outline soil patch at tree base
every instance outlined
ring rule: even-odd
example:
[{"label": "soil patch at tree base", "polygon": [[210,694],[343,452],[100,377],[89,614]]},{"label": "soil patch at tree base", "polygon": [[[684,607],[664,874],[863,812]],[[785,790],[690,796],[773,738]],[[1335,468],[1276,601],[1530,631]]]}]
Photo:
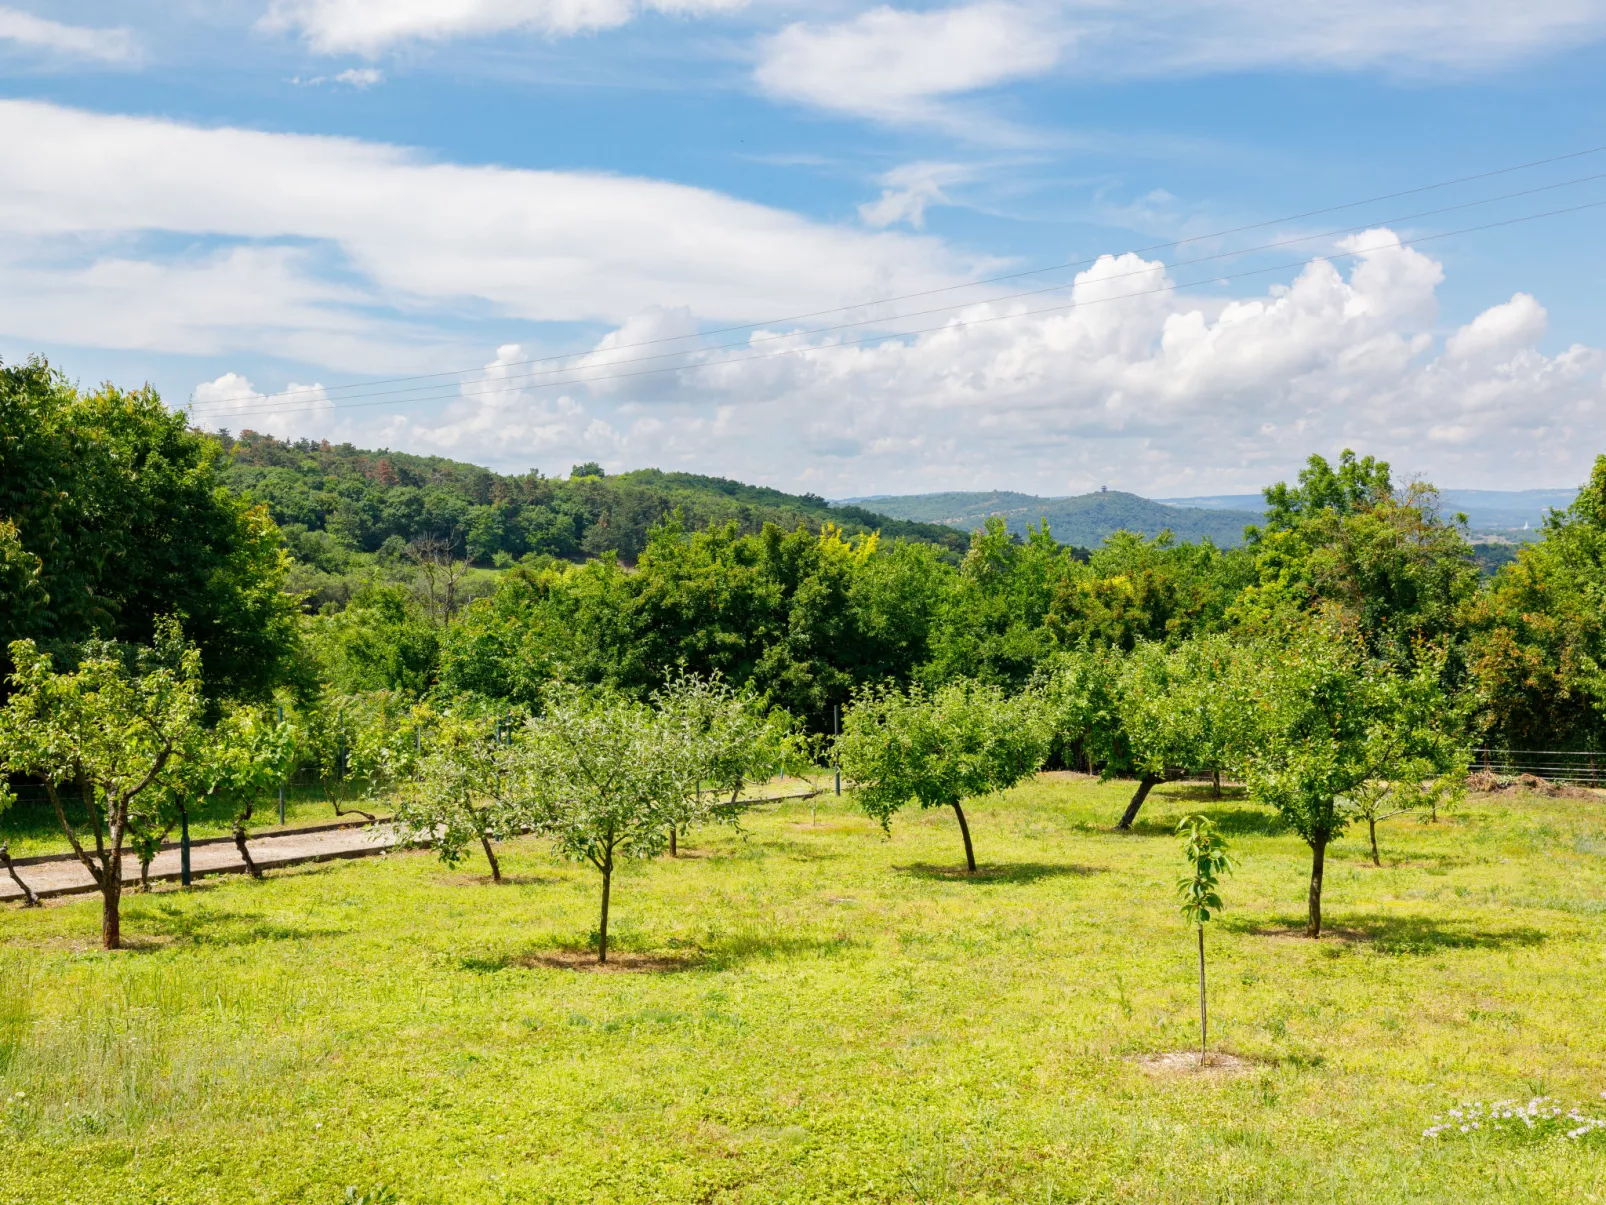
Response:
[{"label": "soil patch at tree base", "polygon": [[704,960],[698,955],[669,955],[640,953],[624,951],[610,951],[606,963],[599,963],[594,950],[586,951],[559,949],[527,954],[511,960],[510,965],[532,968],[546,968],[595,973],[659,973],[689,970],[700,964]]},{"label": "soil patch at tree base", "polygon": [[1146,1074],[1157,1077],[1194,1076],[1224,1077],[1245,1074],[1255,1069],[1255,1064],[1249,1060],[1223,1051],[1210,1051],[1202,1062],[1199,1050],[1159,1052],[1134,1057],[1132,1061]]}]

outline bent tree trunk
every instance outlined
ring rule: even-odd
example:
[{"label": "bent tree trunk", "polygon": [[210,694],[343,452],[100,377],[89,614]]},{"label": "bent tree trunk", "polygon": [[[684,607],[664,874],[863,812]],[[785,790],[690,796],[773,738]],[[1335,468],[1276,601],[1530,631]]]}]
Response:
[{"label": "bent tree trunk", "polygon": [[1312,851],[1312,863],[1309,892],[1309,914],[1307,928],[1307,936],[1311,938],[1319,938],[1321,930],[1321,899],[1325,852],[1330,836],[1324,832],[1319,832],[1309,841]]},{"label": "bent tree trunk", "polygon": [[0,844],[0,861],[11,878],[23,894],[25,907],[39,907],[41,902],[29,886],[19,875],[10,857],[8,844]]},{"label": "bent tree trunk", "polygon": [[480,835],[483,849],[487,858],[492,874],[493,882],[500,884],[502,879],[498,860],[494,854],[488,833],[482,831]]},{"label": "bent tree trunk", "polygon": [[955,801],[953,806],[962,834],[966,857],[967,873],[974,873],[977,869],[973,851],[972,841],[965,816],[959,802]]},{"label": "bent tree trunk", "polygon": [[251,877],[255,879],[262,879],[261,869],[256,865],[249,852],[246,839],[246,825],[252,814],[252,808],[249,804],[244,810],[236,816],[233,831],[233,839],[242,861]]},{"label": "bent tree trunk", "polygon": [[1156,775],[1145,774],[1142,778],[1133,797],[1116,827],[1120,830],[1129,830],[1148,794],[1162,780]]},{"label": "bent tree trunk", "polygon": [[1368,823],[1372,857],[1375,867],[1381,867],[1380,858],[1376,835],[1376,817],[1368,817]]}]

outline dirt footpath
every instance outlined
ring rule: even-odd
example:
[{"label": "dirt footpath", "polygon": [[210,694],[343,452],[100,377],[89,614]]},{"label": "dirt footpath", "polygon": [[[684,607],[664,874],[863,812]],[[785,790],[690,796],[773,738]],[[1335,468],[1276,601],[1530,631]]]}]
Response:
[{"label": "dirt footpath", "polygon": [[[378,824],[284,831],[247,838],[247,847],[255,864],[265,870],[301,863],[376,855],[396,846],[396,838],[390,826],[382,822]],[[17,861],[17,873],[39,897],[45,897],[97,891],[91,875],[76,856],[56,857],[29,862]],[[191,842],[191,877],[227,873],[241,873],[246,869],[232,840],[207,839],[204,843]],[[151,863],[150,878],[154,881],[180,879],[180,849],[175,845],[165,847]],[[23,894],[9,875],[0,872],[0,901],[19,901]],[[139,883],[139,860],[125,851],[123,865],[124,883]]]}]

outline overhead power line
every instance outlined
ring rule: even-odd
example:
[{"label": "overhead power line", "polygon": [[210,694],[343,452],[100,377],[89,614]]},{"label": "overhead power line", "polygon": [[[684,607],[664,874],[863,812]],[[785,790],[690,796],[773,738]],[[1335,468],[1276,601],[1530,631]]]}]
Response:
[{"label": "overhead power line", "polygon": [[[1489,170],[1193,236],[1131,249],[1117,254],[1145,254],[1335,212],[1524,171],[1602,153],[1606,143],[1540,159]],[[698,331],[692,334],[663,337],[618,345],[607,351],[632,350],[816,318],[1028,277],[1089,266],[1100,257],[1059,263],[914,292],[895,295],[824,309]],[[465,376],[484,371],[485,365],[468,368],[384,378],[327,387],[303,387],[278,394],[254,393],[244,397],[286,399],[299,394],[314,396],[341,392],[364,391],[381,386]],[[505,363],[498,367],[522,367],[597,354],[595,347]]]},{"label": "overhead power line", "polygon": [[[439,399],[444,396],[474,397],[483,390],[474,387],[495,382],[498,387],[597,368],[635,364],[759,345],[874,325],[882,326],[976,305],[991,304],[1060,291],[1068,286],[1062,283],[1042,288],[965,301],[897,315],[863,319],[816,328],[778,333],[731,342],[619,359],[611,358],[615,349],[587,352],[583,358],[606,354],[610,358],[605,365],[571,364],[456,386],[458,393],[444,395],[439,392],[445,381],[390,390],[371,390],[343,395],[339,400],[345,404],[373,398],[398,398],[398,404]],[[1233,258],[1357,232],[1379,225],[1394,225],[1604,179],[1606,173],[1595,174],[1409,214],[1371,220],[1358,225],[1297,236],[1265,244],[1182,260],[1164,266],[1169,269]],[[191,409],[201,415],[237,413],[237,402],[217,402]],[[1154,273],[1155,267],[1146,267],[1098,278],[1098,284]],[[283,394],[255,395],[274,407],[292,402],[302,390]],[[496,367],[519,367],[521,362],[510,362]],[[251,413],[269,413],[266,408]]]},{"label": "overhead power line", "polygon": [[[622,373],[604,372],[595,376],[488,388],[468,396],[473,397],[506,392],[518,392],[682,372],[705,367],[716,368],[771,359],[782,356],[833,351],[941,331],[960,329],[1069,311],[1218,282],[1223,282],[1305,266],[1307,261],[1297,260],[1102,298],[1073,301],[1032,310],[950,322],[894,334],[878,334],[860,339],[796,347],[751,356],[733,357],[700,365],[674,365]],[[1536,220],[1605,207],[1606,199],[1419,237],[1410,241],[1413,246],[1446,238],[1500,228]],[[269,414],[275,416],[332,409],[350,409],[396,404],[391,398],[374,401],[345,401],[291,408],[235,409],[229,415]],[[1335,253],[1331,258],[1352,258],[1397,246],[1397,241]],[[413,402],[463,400],[464,393],[448,393],[433,397],[409,399]]]}]

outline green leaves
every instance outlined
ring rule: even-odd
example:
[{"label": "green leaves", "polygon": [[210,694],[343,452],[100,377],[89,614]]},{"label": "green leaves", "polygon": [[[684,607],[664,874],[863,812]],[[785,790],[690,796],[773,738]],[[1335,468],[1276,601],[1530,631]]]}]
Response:
[{"label": "green leaves", "polygon": [[1183,836],[1183,856],[1188,865],[1188,872],[1176,882],[1180,910],[1188,923],[1202,926],[1225,907],[1219,893],[1220,879],[1235,868],[1235,863],[1229,855],[1227,842],[1210,819],[1202,815],[1190,815],[1180,821],[1176,831]]},{"label": "green leaves", "polygon": [[148,389],[124,392],[111,387],[83,395],[40,360],[0,369],[0,522],[14,534],[0,533],[0,642],[25,637],[57,647],[95,637],[149,644],[159,615],[181,614],[206,663],[209,686],[214,692],[263,695],[288,674],[295,641],[293,600],[279,590],[286,568],[280,535],[268,514],[220,487],[214,444],[187,429],[185,415],[170,410]]},{"label": "green leaves", "polygon": [[854,783],[858,804],[886,829],[893,814],[912,801],[923,807],[952,806],[966,799],[1006,789],[1037,771],[1047,754],[1050,732],[1047,712],[1037,695],[1009,696],[996,687],[962,680],[928,694],[917,686],[904,693],[890,687],[861,692],[843,716],[843,732],[836,746],[845,775]]}]

